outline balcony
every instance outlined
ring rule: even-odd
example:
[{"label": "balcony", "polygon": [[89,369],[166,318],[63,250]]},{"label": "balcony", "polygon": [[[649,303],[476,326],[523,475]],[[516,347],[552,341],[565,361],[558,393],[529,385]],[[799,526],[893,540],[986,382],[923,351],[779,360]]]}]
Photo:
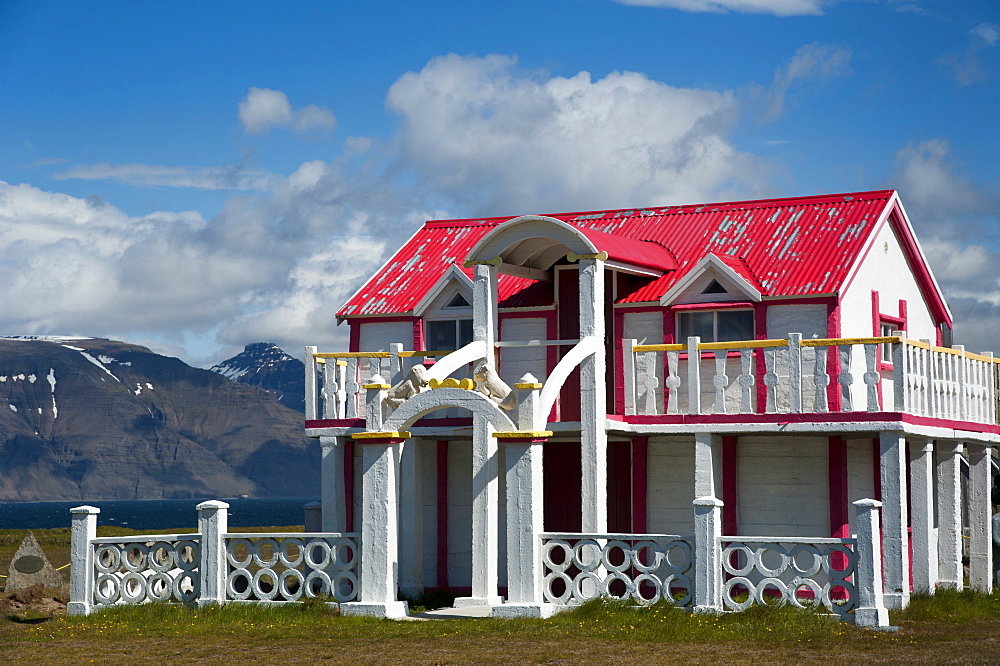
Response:
[{"label": "balcony", "polygon": [[[997,426],[998,358],[966,352],[960,345],[948,349],[900,335],[887,337],[806,339],[794,332],[788,338],[705,343],[693,336],[684,344],[637,344],[635,340],[624,340],[615,406],[608,405],[609,419],[637,423],[684,423],[693,417],[724,422],[773,422],[776,415],[788,415],[787,421],[802,419],[838,421],[867,420],[863,414],[890,413],[925,419]],[[307,420],[364,418],[364,382],[377,375],[398,386],[418,360],[436,359],[430,371],[440,381],[486,355],[479,342],[457,351],[406,351],[398,343],[385,352],[321,353],[310,347],[306,374]],[[541,395],[543,410],[555,400],[566,377],[592,350],[585,340],[540,340],[496,343],[494,353],[515,347],[576,345],[544,379]],[[523,378],[502,376],[503,381],[512,386]],[[418,393],[430,387],[413,387]]]}]

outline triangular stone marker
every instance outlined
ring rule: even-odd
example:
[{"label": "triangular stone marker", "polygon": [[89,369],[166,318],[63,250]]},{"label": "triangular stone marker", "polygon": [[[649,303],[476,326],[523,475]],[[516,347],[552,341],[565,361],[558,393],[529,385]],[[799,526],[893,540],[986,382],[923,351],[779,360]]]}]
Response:
[{"label": "triangular stone marker", "polygon": [[29,531],[12,558],[4,591],[8,592],[25,589],[39,583],[46,587],[61,588],[64,584],[63,578],[47,559],[32,532]]}]

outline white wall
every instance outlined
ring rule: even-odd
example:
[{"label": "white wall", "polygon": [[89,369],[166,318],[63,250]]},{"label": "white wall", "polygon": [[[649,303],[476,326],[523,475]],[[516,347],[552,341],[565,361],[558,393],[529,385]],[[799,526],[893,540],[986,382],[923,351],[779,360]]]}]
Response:
[{"label": "white wall", "polygon": [[737,468],[738,522],[741,535],[829,537],[830,531],[828,472],[828,439],[824,437],[743,436],[739,438]]},{"label": "white wall", "polygon": [[[663,311],[641,312],[629,312],[625,309],[623,317],[623,339],[636,339],[638,344],[663,344]],[[643,389],[646,385],[646,374],[644,366],[640,361],[641,355],[637,355],[636,377],[637,395],[637,414],[664,414],[663,378],[664,366],[664,356],[662,352],[650,353],[654,355],[653,371],[657,379],[653,399],[656,408],[655,412],[647,412],[643,407],[646,403],[646,397]]]},{"label": "white wall", "polygon": [[[874,486],[875,465],[873,443],[871,438],[865,439],[851,439],[846,441],[847,447],[848,481],[848,498],[849,504],[861,499],[875,499]],[[849,511],[849,520],[850,530],[853,535],[856,531],[854,506],[850,506]]]},{"label": "white wall", "polygon": [[693,535],[694,525],[693,503],[694,497],[694,436],[656,436],[649,438],[647,453],[647,529],[649,533]]},{"label": "white wall", "polygon": [[[384,322],[380,323],[361,324],[359,336],[359,351],[369,352],[374,351],[389,351],[390,343],[401,343],[405,351],[413,348],[413,326],[411,322]],[[359,367],[362,381],[367,381],[370,377],[369,367],[367,359],[359,359]],[[393,384],[394,377],[384,377],[388,383]],[[387,367],[384,363],[383,367]]]},{"label": "white wall", "polygon": [[886,224],[877,236],[874,245],[862,262],[852,283],[843,295],[841,305],[841,327],[843,337],[867,337],[873,335],[871,296],[872,290],[879,290],[880,310],[885,314],[898,316],[898,300],[906,300],[908,313],[907,332],[909,337],[917,339],[928,338],[934,343],[936,331],[931,315],[907,263],[901,247],[889,224]]},{"label": "white wall", "polygon": [[448,448],[448,544],[447,565],[450,587],[471,587],[471,547],[472,493],[471,489],[472,467],[471,442],[465,441],[451,441]]},{"label": "white wall", "polygon": [[[531,373],[542,383],[546,377],[548,347],[511,347],[501,349],[499,370],[502,379],[511,386],[527,373]],[[533,318],[506,318],[500,321],[500,340],[511,341],[547,340],[547,322],[545,318]]]}]

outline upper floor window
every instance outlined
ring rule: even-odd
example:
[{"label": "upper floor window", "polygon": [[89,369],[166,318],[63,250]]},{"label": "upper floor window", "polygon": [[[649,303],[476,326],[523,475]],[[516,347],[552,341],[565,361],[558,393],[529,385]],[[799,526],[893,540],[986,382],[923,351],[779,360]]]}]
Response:
[{"label": "upper floor window", "polygon": [[677,341],[683,343],[689,336],[699,336],[703,342],[723,342],[754,339],[754,314],[752,310],[732,309],[723,309],[719,310],[694,310],[677,313]]},{"label": "upper floor window", "polygon": [[473,330],[472,319],[441,319],[425,321],[425,344],[429,350],[456,350],[473,341]]},{"label": "upper floor window", "polygon": [[[880,327],[880,335],[883,337],[895,336],[899,334],[900,330],[899,323],[882,321]],[[885,363],[892,363],[892,345],[889,343],[883,343],[881,346],[881,360]]]}]

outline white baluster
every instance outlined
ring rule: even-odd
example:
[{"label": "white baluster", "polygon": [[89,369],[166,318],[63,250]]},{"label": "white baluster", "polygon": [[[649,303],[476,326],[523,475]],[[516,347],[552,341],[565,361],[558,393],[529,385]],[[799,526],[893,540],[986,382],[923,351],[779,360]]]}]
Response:
[{"label": "white baluster", "polygon": [[752,413],[753,409],[753,390],[755,386],[755,378],[753,374],[753,349],[740,349],[741,367],[741,372],[737,380],[741,388],[741,392],[740,413]]},{"label": "white baluster", "polygon": [[879,411],[878,395],[877,389],[880,379],[880,375],[878,371],[879,345],[875,344],[864,344],[866,371],[863,376],[863,380],[867,388],[867,412],[875,412]]},{"label": "white baluster", "polygon": [[718,414],[726,414],[725,391],[729,381],[729,377],[725,374],[728,352],[727,350],[715,350],[714,354],[715,358],[715,374],[713,377],[713,382],[715,389],[715,404],[714,411]]},{"label": "white baluster", "polygon": [[766,371],[763,380],[766,387],[766,403],[765,407],[766,413],[777,413],[777,387],[779,380],[778,376],[775,371],[777,348],[773,347],[764,348],[765,369]]},{"label": "white baluster", "polygon": [[638,390],[636,374],[636,355],[633,349],[637,343],[637,339],[623,339],[623,346],[622,355],[623,367],[624,411],[626,416],[631,416],[637,414],[637,394]]},{"label": "white baluster", "polygon": [[846,412],[854,411],[852,396],[852,386],[854,381],[854,377],[851,371],[853,351],[853,345],[843,345],[837,347],[838,351],[840,366],[840,371],[838,377],[841,393],[841,411]]},{"label": "white baluster", "polygon": [[346,411],[345,418],[357,418],[359,413],[358,408],[358,400],[361,388],[358,375],[358,358],[354,357],[348,359],[348,365],[346,371],[345,387],[346,391]]},{"label": "white baluster", "polygon": [[338,385],[336,379],[337,366],[336,359],[328,358],[323,365],[323,387],[321,392],[322,398],[322,418],[327,419],[333,419],[338,418],[336,393],[338,389]]},{"label": "white baluster", "polygon": [[667,361],[667,367],[668,375],[665,379],[665,391],[667,391],[667,414],[679,414],[679,391],[681,384],[681,379],[678,372],[680,351],[666,351]]},{"label": "white baluster", "polygon": [[[908,374],[908,370],[906,362],[905,342],[891,343],[891,355],[893,363],[893,368],[894,410],[898,412],[906,412],[909,406],[907,400],[906,382]],[[899,331],[897,335],[905,341],[906,337],[905,331]]]},{"label": "white baluster", "polygon": [[813,380],[815,388],[814,405],[814,410],[821,413],[829,411],[826,387],[829,385],[831,379],[827,371],[827,365],[828,347],[815,348],[815,363],[814,367]]},{"label": "white baluster", "polygon": [[968,364],[965,355],[965,347],[962,345],[953,345],[952,348],[957,350],[961,353],[956,357],[956,382],[957,380],[956,392],[958,412],[958,419],[963,421],[968,419],[968,413],[969,409],[968,402],[969,397],[967,387],[967,380]]},{"label": "white baluster", "polygon": [[788,337],[789,342],[788,349],[788,363],[790,402],[790,413],[802,413],[801,351],[801,339],[802,337],[800,333],[790,333]]},{"label": "white baluster", "polygon": [[700,342],[700,337],[694,336],[687,338],[688,368],[688,413],[696,415],[701,413],[701,399],[700,374],[701,364],[700,353],[698,349]]},{"label": "white baluster", "polygon": [[655,366],[656,356],[656,352],[646,352],[641,355],[641,365],[644,376],[643,414],[648,415],[655,415],[659,413],[656,397],[656,389],[658,385]]}]

